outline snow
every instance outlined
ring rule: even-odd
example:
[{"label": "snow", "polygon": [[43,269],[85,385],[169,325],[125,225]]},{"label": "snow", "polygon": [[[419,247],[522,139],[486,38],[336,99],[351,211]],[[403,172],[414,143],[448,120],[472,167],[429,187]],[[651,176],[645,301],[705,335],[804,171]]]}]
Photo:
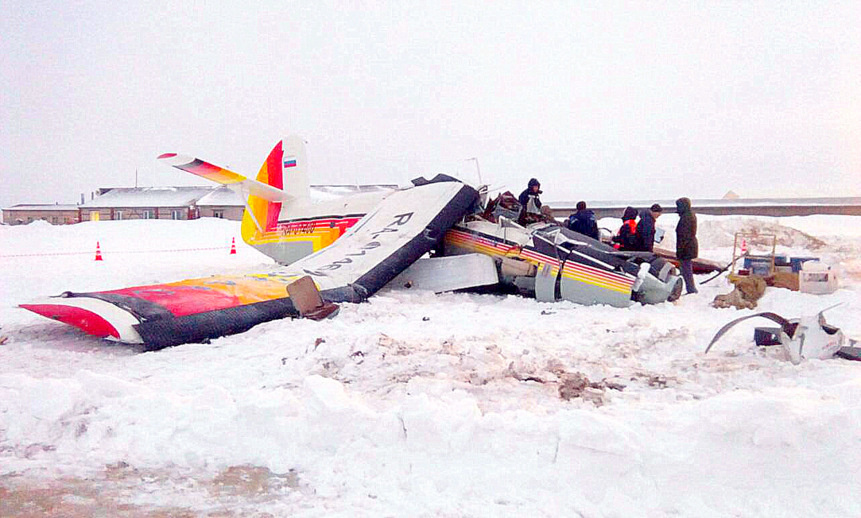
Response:
[{"label": "snow", "polygon": [[77,210],[79,205],[70,204],[20,204],[5,208],[2,210],[31,211],[62,211]]},{"label": "snow", "polygon": [[129,188],[114,188],[95,198],[85,203],[80,207],[89,209],[102,208],[182,207],[193,205],[197,200],[213,191],[214,187],[204,186],[206,187],[151,187]]},{"label": "snow", "polygon": [[200,207],[213,206],[232,206],[239,207],[244,206],[244,200],[243,196],[225,185],[220,187],[216,188],[196,201],[196,205]]},{"label": "snow", "polygon": [[[238,222],[206,218],[193,221],[106,221],[54,227],[43,223],[0,228],[0,333],[10,338],[0,349],[0,515],[17,515],[3,491],[34,495],[44,486],[63,496],[61,508],[85,517],[116,503],[146,512],[291,516],[706,516],[861,516],[861,495],[848,489],[861,477],[861,364],[837,359],[791,365],[779,348],[757,348],[751,339],[756,320],[735,327],[704,357],[703,349],[721,324],[749,312],[710,308],[712,297],[730,290],[721,278],[673,304],[619,308],[542,303],[520,297],[385,290],[364,304],[343,304],[338,317],[327,321],[283,320],[260,325],[243,334],[142,354],[127,346],[109,344],[15,307],[36,297],[71,291],[102,290],[228,272],[264,270],[273,263],[240,241]],[[850,336],[859,337],[861,218],[829,216],[798,218],[727,218],[699,216],[701,257],[729,260],[734,231],[766,224],[780,231],[788,254],[821,256],[842,273],[840,290],[822,297],[769,288],[758,309],[794,317],[840,303],[826,317]],[[589,398],[560,399],[559,384],[577,371],[596,383],[606,379],[625,387],[593,389]],[[673,237],[674,217],[665,214],[657,222]],[[620,220],[607,218],[600,225],[615,230]],[[98,240],[105,261],[92,260]],[[232,237],[237,237],[237,255],[227,254]]]}]

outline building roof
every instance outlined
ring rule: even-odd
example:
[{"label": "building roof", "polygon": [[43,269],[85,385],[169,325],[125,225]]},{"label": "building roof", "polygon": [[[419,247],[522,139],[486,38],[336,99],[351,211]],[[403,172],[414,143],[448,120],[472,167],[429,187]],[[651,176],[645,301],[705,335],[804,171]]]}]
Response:
[{"label": "building roof", "polygon": [[240,194],[225,186],[220,186],[212,189],[212,190],[197,201],[197,206],[219,206],[240,207],[244,207],[244,202]]},{"label": "building roof", "polygon": [[76,211],[79,206],[74,204],[19,204],[2,209],[4,210],[33,211]]},{"label": "building roof", "polygon": [[191,187],[150,187],[128,188],[111,188],[96,198],[81,205],[83,209],[114,208],[184,207],[194,205],[200,199],[212,191],[214,187],[206,186],[195,186]]},{"label": "building roof", "polygon": [[[398,189],[398,185],[378,184],[372,184],[368,185],[310,185],[310,197],[315,200],[336,198],[353,194],[394,190]],[[244,201],[239,194],[225,186],[213,187],[213,191],[201,198],[197,203],[198,206],[229,206],[244,207]]]},{"label": "building roof", "polygon": [[[226,186],[183,186],[175,187],[100,188],[98,197],[81,205],[37,204],[16,205],[3,210],[64,210],[118,208],[163,208],[186,207],[193,205],[202,206],[215,206],[244,207],[242,196]],[[316,199],[335,198],[352,194],[392,190],[398,189],[398,185],[378,184],[370,185],[312,185],[310,189],[311,198]]]}]

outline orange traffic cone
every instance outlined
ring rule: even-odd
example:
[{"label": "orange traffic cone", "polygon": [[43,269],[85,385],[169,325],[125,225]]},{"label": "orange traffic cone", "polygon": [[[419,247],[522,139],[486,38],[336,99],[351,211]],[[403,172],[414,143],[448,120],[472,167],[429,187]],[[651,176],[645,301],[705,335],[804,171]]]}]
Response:
[{"label": "orange traffic cone", "polygon": [[103,261],[103,258],[100,249],[100,244],[97,240],[97,244],[95,257],[94,261]]},{"label": "orange traffic cone", "polygon": [[235,241],[235,237],[232,238],[231,246],[229,254],[231,255],[235,255],[237,252],[236,253]]}]

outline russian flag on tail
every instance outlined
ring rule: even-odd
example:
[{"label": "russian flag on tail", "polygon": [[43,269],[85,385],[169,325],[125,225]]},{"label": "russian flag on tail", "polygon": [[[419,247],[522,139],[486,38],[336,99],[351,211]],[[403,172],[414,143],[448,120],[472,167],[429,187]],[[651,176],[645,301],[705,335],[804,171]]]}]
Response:
[{"label": "russian flag on tail", "polygon": [[297,161],[295,156],[289,156],[287,157],[286,157],[283,163],[283,167],[285,168],[296,167],[297,165]]}]

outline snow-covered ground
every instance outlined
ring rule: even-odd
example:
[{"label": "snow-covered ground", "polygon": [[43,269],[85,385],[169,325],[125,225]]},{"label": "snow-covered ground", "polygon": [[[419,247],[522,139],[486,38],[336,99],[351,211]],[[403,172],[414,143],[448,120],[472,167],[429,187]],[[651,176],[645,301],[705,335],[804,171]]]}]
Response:
[{"label": "snow-covered ground", "polygon": [[[0,349],[0,516],[595,516],[860,516],[861,440],[861,363],[834,359],[791,365],[779,348],[757,348],[751,339],[756,320],[736,327],[705,357],[703,350],[721,324],[749,312],[709,307],[714,295],[730,291],[722,278],[673,303],[623,309],[542,303],[518,297],[385,291],[361,305],[344,304],[338,317],[322,322],[281,320],[267,323],[239,335],[142,354],[88,336],[15,307],[36,297],[71,291],[99,290],[268,267],[272,262],[237,240],[238,255],[228,255],[231,237],[240,235],[237,222],[207,219],[188,222],[160,221],[101,222],[55,227],[42,223],[0,229],[0,333],[9,339]],[[779,224],[798,230],[779,228],[781,252],[825,257],[841,274],[842,288],[832,295],[817,296],[770,288],[758,307],[792,317],[841,303],[826,315],[850,336],[861,337],[861,234],[861,218],[820,216],[797,219],[700,217],[701,256],[726,262],[731,255],[733,231]],[[576,373],[606,384],[570,401],[560,397],[561,381]],[[669,214],[658,220],[671,242],[675,222]],[[92,261],[98,240],[105,261]],[[601,225],[615,230],[620,221],[607,219]]]}]

